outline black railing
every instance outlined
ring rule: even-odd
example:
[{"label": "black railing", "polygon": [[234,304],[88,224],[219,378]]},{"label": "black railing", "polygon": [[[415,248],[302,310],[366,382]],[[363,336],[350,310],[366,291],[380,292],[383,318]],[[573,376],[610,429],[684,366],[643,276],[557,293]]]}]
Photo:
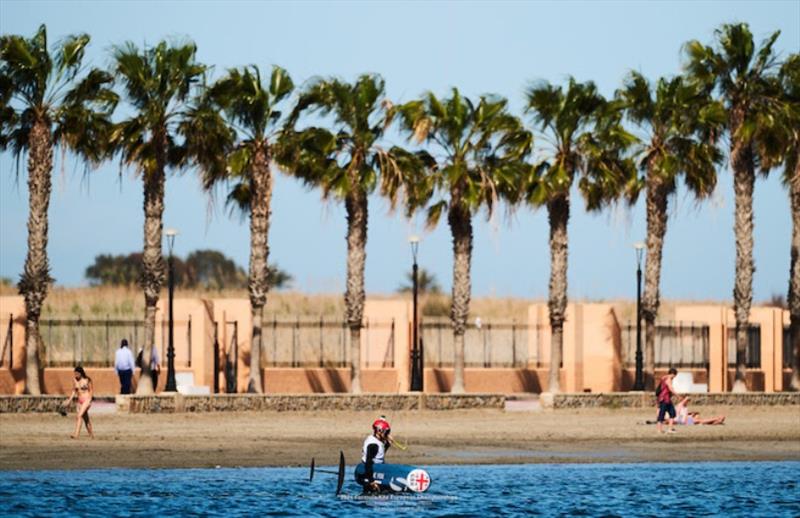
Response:
[{"label": "black railing", "polygon": [[[517,367],[540,366],[542,342],[543,326],[531,326],[513,321],[492,321],[468,324],[465,331],[464,341],[465,367]],[[453,367],[455,354],[454,341],[451,320],[442,318],[437,319],[427,318],[421,324],[421,335],[425,348],[425,367]]]},{"label": "black railing", "polygon": [[[127,339],[135,355],[144,345],[144,322],[140,320],[107,319],[92,319],[86,320],[79,319],[41,319],[40,324],[40,332],[43,343],[43,363],[45,367],[66,367],[80,364],[86,367],[113,367],[116,351],[122,339]],[[189,356],[191,352],[191,319],[183,321],[175,321],[175,329],[185,328]],[[176,356],[176,365],[183,367],[191,366],[191,358]],[[158,346],[162,363],[166,357],[166,344],[163,340]],[[166,323],[161,327],[164,336]]]},{"label": "black railing", "polygon": [[225,355],[225,365],[224,372],[226,383],[226,393],[236,393],[238,390],[238,356],[239,352],[238,345],[238,321],[225,322],[226,328],[231,328],[230,337],[230,341],[226,344]]},{"label": "black railing", "polygon": [[792,338],[790,326],[783,326],[783,343],[782,366],[785,369],[789,369],[793,367],[794,359],[794,344]]},{"label": "black railing", "polygon": [[3,366],[5,362],[5,352],[8,351],[8,361],[7,365],[8,369],[13,369],[13,314],[9,314],[7,332],[2,346],[2,350],[0,350],[0,366]]},{"label": "black railing", "polygon": [[[321,318],[313,319],[280,319],[273,317],[262,321],[262,341],[265,359],[264,365],[270,367],[348,367],[350,359],[350,330],[346,321]],[[366,347],[361,363],[368,368],[373,367],[394,368],[395,336],[395,321],[377,321],[365,320],[361,332],[361,338],[363,342],[372,346],[374,341],[378,340],[386,346],[378,348],[384,352],[378,357],[370,356],[370,351],[374,347]]]},{"label": "black railing", "polygon": [[[707,325],[688,322],[661,322],[656,324],[655,349],[655,368],[708,368],[709,356],[709,329]],[[636,324],[628,321],[621,329],[621,348],[622,360],[625,368],[635,368],[636,339]],[[642,347],[644,353],[645,331],[643,325],[642,330]]]},{"label": "black railing", "polygon": [[[756,324],[750,324],[747,331],[748,340],[745,349],[745,362],[746,368],[755,369],[761,368],[761,334],[760,325]],[[728,368],[735,368],[737,360],[736,355],[737,347],[736,326],[728,328]]]}]

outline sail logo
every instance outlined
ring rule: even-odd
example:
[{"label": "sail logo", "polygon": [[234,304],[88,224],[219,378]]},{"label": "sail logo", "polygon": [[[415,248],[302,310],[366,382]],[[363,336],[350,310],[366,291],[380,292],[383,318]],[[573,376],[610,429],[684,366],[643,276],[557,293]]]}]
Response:
[{"label": "sail logo", "polygon": [[414,469],[407,475],[406,480],[408,489],[414,492],[424,492],[430,487],[431,480],[426,471],[422,469]]}]

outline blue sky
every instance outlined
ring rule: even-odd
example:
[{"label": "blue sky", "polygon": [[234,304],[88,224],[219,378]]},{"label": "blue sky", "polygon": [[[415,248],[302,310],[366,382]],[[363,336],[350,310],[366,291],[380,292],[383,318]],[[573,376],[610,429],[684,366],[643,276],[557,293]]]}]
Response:
[{"label": "blue sky", "polygon": [[[198,60],[215,66],[217,75],[226,68],[248,64],[284,66],[298,84],[316,75],[336,75],[349,80],[366,71],[384,75],[389,99],[407,101],[429,89],[442,95],[453,85],[472,96],[491,91],[508,97],[515,111],[521,108],[524,87],[535,79],[563,82],[567,75],[596,82],[603,94],[611,95],[629,70],[638,70],[651,78],[680,72],[681,45],[691,38],[710,43],[714,28],[725,22],[747,21],[759,40],[775,29],[783,31],[776,48],[783,54],[800,50],[800,1],[670,2],[291,2],[61,2],[1,0],[0,32],[30,35],[45,22],[51,41],[74,32],[87,32],[93,37],[88,57],[94,65],[107,65],[109,46],[127,40],[148,45],[167,37],[191,37],[198,45]],[[142,183],[112,162],[85,176],[69,155],[63,163],[58,154],[50,211],[50,253],[53,275],[61,285],[82,285],[84,270],[98,253],[123,254],[142,248]],[[670,202],[670,220],[664,253],[662,292],[665,298],[730,300],[734,276],[733,197],[730,172],[723,169],[713,198],[699,206],[682,189]],[[270,258],[294,275],[296,289],[312,292],[341,292],[344,287],[346,246],[344,209],[335,202],[320,202],[320,194],[278,174],[274,186]],[[549,269],[547,214],[522,208],[511,216],[498,212],[491,221],[476,217],[472,276],[473,294],[546,298]],[[645,237],[643,201],[631,209],[625,207],[589,215],[576,195],[570,221],[569,296],[602,299],[635,296],[633,243]],[[390,214],[385,203],[375,196],[371,201],[365,284],[369,293],[393,292],[410,266],[408,235],[421,232],[420,265],[432,271],[446,289],[450,288],[452,257],[449,231],[444,221],[432,233],[423,233],[422,218],[408,222],[399,214]],[[192,170],[167,179],[165,225],[180,229],[175,252],[182,255],[199,248],[218,248],[246,268],[250,238],[246,221],[229,217],[220,203],[210,204]],[[790,229],[788,195],[777,174],[757,181],[755,200],[755,301],[787,293]],[[0,275],[17,279],[23,265],[26,242],[27,194],[24,169],[17,180],[13,159],[5,153],[0,158]]]}]

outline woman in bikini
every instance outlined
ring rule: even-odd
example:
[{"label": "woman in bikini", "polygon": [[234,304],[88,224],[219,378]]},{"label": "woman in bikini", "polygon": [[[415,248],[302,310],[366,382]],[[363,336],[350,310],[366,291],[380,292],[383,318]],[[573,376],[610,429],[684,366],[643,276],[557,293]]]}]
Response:
[{"label": "woman in bikini", "polygon": [[724,424],[725,416],[717,416],[710,418],[700,418],[699,412],[690,412],[688,408],[689,397],[685,397],[676,405],[677,417],[676,423],[683,425],[719,425]]},{"label": "woman in bikini", "polygon": [[75,431],[70,437],[76,440],[79,436],[81,427],[81,420],[85,423],[86,428],[90,437],[94,438],[93,430],[88,410],[91,406],[93,395],[93,385],[92,381],[86,374],[82,366],[77,366],[74,370],[74,380],[72,393],[64,405],[66,408],[70,404],[75,396],[77,396],[77,417]]}]

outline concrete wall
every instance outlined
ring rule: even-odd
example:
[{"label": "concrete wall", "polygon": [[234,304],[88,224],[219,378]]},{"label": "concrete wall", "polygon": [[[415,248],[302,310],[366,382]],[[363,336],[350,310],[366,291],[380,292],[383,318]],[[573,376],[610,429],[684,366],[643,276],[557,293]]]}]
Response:
[{"label": "concrete wall", "polygon": [[[247,390],[250,364],[252,329],[252,317],[249,299],[213,299],[211,303],[213,310],[213,320],[216,324],[219,347],[219,364],[224,366],[226,357],[232,361],[235,353],[237,364],[237,386],[239,391]],[[224,392],[226,387],[224,375],[221,371],[218,376],[220,392]],[[236,334],[236,351],[232,350],[234,334]],[[205,386],[213,386],[213,377]],[[213,362],[213,339],[212,341],[212,358]]]},{"label": "concrete wall", "polygon": [[[472,393],[497,392],[506,394],[513,393],[539,393],[547,390],[549,368],[465,368],[465,392]],[[454,372],[452,368],[425,368],[424,387],[426,393],[442,393],[449,392],[453,382]],[[565,368],[560,371],[562,387],[565,382],[567,374]]]},{"label": "concrete wall", "polygon": [[[214,387],[214,336],[219,344],[219,366],[224,365],[226,357],[233,359],[232,340],[236,329],[237,391],[246,391],[250,364],[252,318],[248,299],[176,299],[174,303],[176,367],[179,372],[192,372],[195,385]],[[562,391],[601,393],[629,390],[633,383],[634,370],[622,368],[620,326],[611,304],[569,303],[564,330],[563,361],[560,373]],[[412,309],[409,299],[367,300],[365,307],[365,327],[361,334],[361,353],[364,391],[381,393],[402,393],[409,389]],[[531,364],[524,368],[466,368],[465,387],[468,393],[498,392],[509,393],[547,391],[550,356],[550,331],[546,304],[530,305],[528,313],[528,346]],[[696,383],[708,383],[709,392],[730,391],[734,372],[727,367],[727,331],[735,325],[731,308],[719,305],[684,305],[676,308],[676,321],[706,324],[709,328],[709,369],[691,369]],[[782,366],[783,337],[782,326],[788,324],[788,312],[773,308],[754,307],[750,320],[761,327],[761,366],[746,373],[750,390],[782,391],[790,372]],[[350,391],[350,370],[346,368],[266,368],[268,351],[265,347],[262,366],[263,390],[267,393],[338,393]],[[13,369],[8,368],[9,350],[2,351],[4,363],[0,364],[0,394],[21,394],[24,384],[24,305],[22,297],[0,297],[0,345],[13,342]],[[71,390],[71,369],[47,368],[42,378],[46,393],[64,393]],[[449,368],[425,368],[425,392],[437,393],[450,391],[453,375]],[[166,300],[162,299],[157,310],[155,346],[162,352],[163,369],[159,384],[162,388],[166,377]],[[99,394],[111,394],[117,391],[117,381],[112,369],[88,369]],[[220,392],[225,390],[224,373],[216,373]],[[9,315],[13,315],[10,341],[6,342]]]},{"label": "concrete wall", "polygon": [[20,296],[2,296],[0,300],[0,394],[22,394],[24,390],[24,380],[25,350],[24,346],[25,334],[25,311],[24,298]]},{"label": "concrete wall", "polygon": [[[345,393],[350,391],[350,368],[268,368],[262,370],[262,378],[264,382],[264,392],[273,394],[284,393],[308,394],[313,393]],[[362,369],[362,388],[364,392],[375,393],[398,393],[398,371],[394,369]]]},{"label": "concrete wall", "polygon": [[[48,368],[44,370],[43,385],[43,392],[47,394],[70,394],[73,387],[73,368]],[[120,386],[118,376],[113,368],[85,368],[86,373],[92,380],[96,395],[104,396],[118,394]],[[164,368],[159,377],[157,391],[163,391],[166,383],[166,368]],[[138,383],[140,371],[136,368],[133,381],[134,390]],[[185,373],[192,372],[190,368],[176,367],[176,373]]]},{"label": "concrete wall", "polygon": [[[728,368],[728,336],[731,329],[735,329],[735,315],[730,307],[718,305],[686,305],[676,307],[675,314],[678,321],[701,323],[709,325],[709,362],[708,385],[709,392],[721,392],[731,390],[736,370]],[[746,380],[749,390],[771,392],[781,392],[784,387],[784,370],[782,366],[784,313],[788,313],[778,308],[768,307],[752,307],[750,315],[749,323],[759,325],[761,340],[761,363],[760,368],[747,369]]]},{"label": "concrete wall", "polygon": [[[619,324],[611,304],[581,304],[569,303],[567,307],[563,341],[561,389],[570,392],[601,392],[619,390],[622,384],[622,376],[620,350]],[[549,325],[549,311],[546,304],[537,304],[529,308],[529,325],[541,327],[542,365],[548,367],[540,378],[542,388],[546,390],[547,371],[549,367],[551,354],[551,341]]]}]

